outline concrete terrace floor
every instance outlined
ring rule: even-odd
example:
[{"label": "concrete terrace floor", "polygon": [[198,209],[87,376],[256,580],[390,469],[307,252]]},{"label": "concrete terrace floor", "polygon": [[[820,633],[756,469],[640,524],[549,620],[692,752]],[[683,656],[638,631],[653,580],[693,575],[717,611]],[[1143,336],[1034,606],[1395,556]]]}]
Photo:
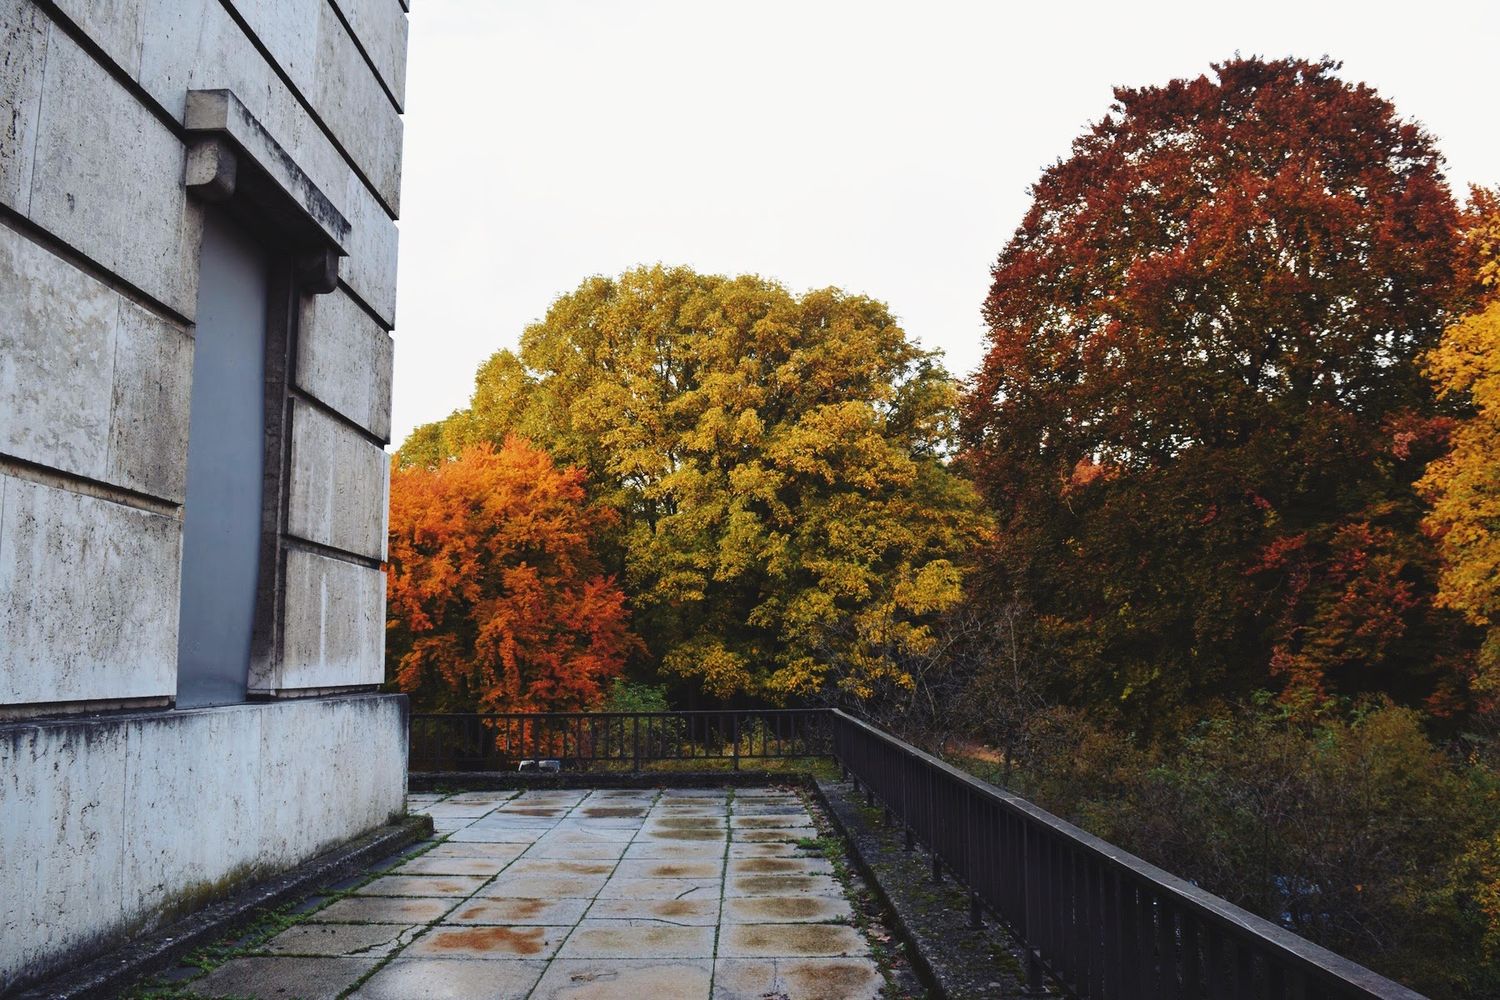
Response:
[{"label": "concrete terrace floor", "polygon": [[432,815],[439,839],[429,850],[351,889],[181,989],[175,996],[383,1000],[537,998],[661,1000],[840,1000],[879,997],[887,985],[827,859],[798,845],[819,835],[807,806],[795,790],[728,789],[503,791],[411,796],[411,810]]}]

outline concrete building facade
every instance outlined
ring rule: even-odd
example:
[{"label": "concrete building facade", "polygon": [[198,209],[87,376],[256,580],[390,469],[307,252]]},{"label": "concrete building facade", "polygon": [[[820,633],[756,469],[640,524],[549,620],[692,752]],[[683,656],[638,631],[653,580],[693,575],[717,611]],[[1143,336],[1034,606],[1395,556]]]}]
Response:
[{"label": "concrete building facade", "polygon": [[385,521],[407,18],[406,0],[0,0],[0,994],[25,985],[225,893],[237,883],[290,867],[405,811],[405,699],[383,694]]}]

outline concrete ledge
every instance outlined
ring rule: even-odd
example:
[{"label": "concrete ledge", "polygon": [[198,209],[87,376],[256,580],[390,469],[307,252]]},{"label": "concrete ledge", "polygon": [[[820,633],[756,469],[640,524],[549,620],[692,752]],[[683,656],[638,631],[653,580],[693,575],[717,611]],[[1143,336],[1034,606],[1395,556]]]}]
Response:
[{"label": "concrete ledge", "polygon": [[930,855],[920,849],[906,852],[903,832],[882,822],[878,808],[868,807],[852,782],[832,782],[814,778],[810,784],[825,810],[847,842],[851,856],[892,917],[893,924],[908,944],[917,972],[934,996],[954,1000],[1006,997],[1053,996],[1056,992],[1030,993],[1026,988],[1022,951],[1010,935],[988,918],[979,929],[969,925],[969,897],[962,885],[946,875],[940,883],[933,880]]},{"label": "concrete ledge", "polygon": [[192,950],[212,943],[251,923],[260,911],[286,904],[365,869],[381,859],[417,841],[432,835],[432,819],[426,815],[407,817],[324,854],[287,873],[238,892],[154,934],[138,939],[77,969],[17,995],[16,1000],[64,1000],[114,996],[133,981],[166,968]]}]

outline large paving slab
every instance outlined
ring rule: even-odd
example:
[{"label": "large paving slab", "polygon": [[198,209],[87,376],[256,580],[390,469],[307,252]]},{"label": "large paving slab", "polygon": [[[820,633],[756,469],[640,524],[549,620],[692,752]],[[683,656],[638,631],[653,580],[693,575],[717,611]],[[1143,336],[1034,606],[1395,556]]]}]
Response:
[{"label": "large paving slab", "polygon": [[782,1000],[874,1000],[880,996],[885,982],[876,964],[868,958],[729,959],[719,959],[715,965],[713,1000],[762,1000],[772,997]]},{"label": "large paving slab", "polygon": [[548,964],[543,961],[513,961],[504,963],[446,959],[399,958],[386,966],[352,995],[355,1000],[522,1000],[530,994]]},{"label": "large paving slab", "polygon": [[247,957],[231,960],[192,985],[195,994],[207,997],[264,998],[297,998],[301,1000],[335,1000],[380,963],[376,958]]},{"label": "large paving slab", "polygon": [[184,987],[185,995],[205,997],[389,1000],[404,998],[699,1000],[856,1000],[880,996],[886,984],[832,863],[815,851],[819,820],[799,793],[776,789],[684,789],[665,791],[594,791],[483,792],[412,796],[409,808],[433,816],[439,839],[347,884],[274,935],[238,942],[238,956]]}]

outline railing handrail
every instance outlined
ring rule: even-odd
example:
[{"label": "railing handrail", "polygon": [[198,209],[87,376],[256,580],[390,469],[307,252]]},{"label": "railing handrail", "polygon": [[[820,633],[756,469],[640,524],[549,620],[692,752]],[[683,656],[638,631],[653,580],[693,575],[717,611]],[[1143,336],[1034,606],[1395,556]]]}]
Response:
[{"label": "railing handrail", "polygon": [[1381,1000],[1426,1000],[1420,994],[1168,872],[1056,816],[1030,802],[954,766],[842,710],[833,709],[834,717],[923,762],[926,766],[992,800],[1013,813],[1084,850],[1127,877],[1146,882],[1171,893],[1175,902],[1218,924],[1236,938],[1250,937],[1266,948],[1295,960],[1302,970],[1333,985],[1364,991],[1369,997]]}]

